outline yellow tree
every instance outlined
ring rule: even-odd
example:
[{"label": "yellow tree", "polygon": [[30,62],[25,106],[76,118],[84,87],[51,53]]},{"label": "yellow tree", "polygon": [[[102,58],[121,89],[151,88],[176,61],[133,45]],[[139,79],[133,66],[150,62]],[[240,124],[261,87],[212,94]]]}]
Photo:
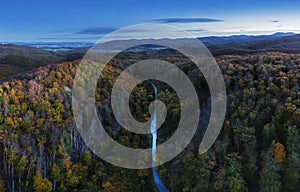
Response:
[{"label": "yellow tree", "polygon": [[51,182],[46,178],[43,179],[40,172],[37,170],[35,175],[33,179],[34,179],[33,184],[34,190],[37,192],[48,192],[52,191],[52,187],[53,187]]},{"label": "yellow tree", "polygon": [[286,152],[284,147],[281,143],[277,142],[276,144],[275,142],[274,154],[276,159],[278,163],[282,163],[286,157]]}]

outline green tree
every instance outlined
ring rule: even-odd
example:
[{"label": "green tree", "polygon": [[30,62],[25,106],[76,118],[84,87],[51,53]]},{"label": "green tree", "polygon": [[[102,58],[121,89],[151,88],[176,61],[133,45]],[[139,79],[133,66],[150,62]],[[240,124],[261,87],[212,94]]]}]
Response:
[{"label": "green tree", "polygon": [[288,151],[287,159],[284,166],[283,181],[284,187],[289,191],[300,191],[300,186],[299,182],[300,178],[300,169],[299,148],[299,132],[296,126],[290,126],[288,127],[287,140],[287,153]]},{"label": "green tree", "polygon": [[281,179],[279,171],[280,171],[280,167],[277,160],[275,159],[274,150],[274,144],[271,144],[271,145],[267,151],[263,158],[264,163],[263,166],[261,173],[260,180],[260,191],[263,192],[271,192],[269,191],[276,192],[280,192],[281,188]]},{"label": "green tree", "polygon": [[53,180],[53,188],[55,192],[56,189],[56,185],[57,181],[60,181],[62,177],[61,174],[59,167],[55,164],[52,166],[51,173],[51,177]]},{"label": "green tree", "polygon": [[242,174],[241,169],[240,157],[235,153],[231,153],[225,157],[225,189],[226,191],[237,192],[243,192],[248,191],[247,186],[246,188],[246,183],[243,178]]}]

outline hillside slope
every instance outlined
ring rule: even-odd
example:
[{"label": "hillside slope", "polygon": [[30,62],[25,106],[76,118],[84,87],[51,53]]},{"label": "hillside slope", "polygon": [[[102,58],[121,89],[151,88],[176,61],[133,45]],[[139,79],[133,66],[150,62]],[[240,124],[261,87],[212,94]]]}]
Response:
[{"label": "hillside slope", "polygon": [[22,46],[9,44],[4,45],[4,44],[0,45],[0,80],[3,78],[7,78],[11,76],[19,73],[23,73],[41,66],[47,65],[52,63],[56,63],[64,61],[70,61],[82,58],[86,50],[81,49],[77,50],[67,51],[59,51],[57,52],[49,51],[33,47]]}]

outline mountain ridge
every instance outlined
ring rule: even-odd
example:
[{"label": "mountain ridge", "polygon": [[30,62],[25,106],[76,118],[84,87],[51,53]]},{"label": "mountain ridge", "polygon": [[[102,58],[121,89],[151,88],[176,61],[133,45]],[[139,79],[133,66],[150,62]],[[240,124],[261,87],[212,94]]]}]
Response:
[{"label": "mountain ridge", "polygon": [[[209,37],[198,38],[211,52],[215,56],[230,54],[231,55],[239,55],[263,52],[300,53],[300,34],[278,32],[271,35],[261,35],[257,36],[249,35],[238,35],[218,37],[215,36]],[[77,46],[73,50],[65,51],[51,51],[31,46],[8,44],[0,44],[0,79],[8,77],[17,73],[21,73],[43,66],[53,63],[57,63],[65,61],[70,61],[78,59],[82,59],[87,50],[91,45],[84,42],[83,47]],[[134,47],[126,51],[140,52],[152,50],[154,52],[158,54],[172,52],[172,50],[159,46],[147,44],[147,40],[141,40],[133,39],[131,40],[118,40],[106,42],[100,45],[96,44],[100,48],[117,51],[121,48],[119,44],[124,44],[128,47],[136,43],[140,44],[144,42],[145,46]],[[176,39],[183,46],[193,46],[193,41],[186,38]],[[53,47],[56,44],[50,43]],[[158,42],[164,40],[162,39],[156,41]]]}]

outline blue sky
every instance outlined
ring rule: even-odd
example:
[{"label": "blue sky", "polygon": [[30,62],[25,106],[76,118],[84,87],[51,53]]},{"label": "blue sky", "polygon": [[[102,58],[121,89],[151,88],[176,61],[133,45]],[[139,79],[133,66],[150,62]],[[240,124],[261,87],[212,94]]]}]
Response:
[{"label": "blue sky", "polygon": [[189,31],[197,36],[225,35],[240,34],[270,34],[276,32],[293,32],[300,33],[300,0],[292,0],[280,1],[276,0],[270,1],[252,0],[247,1],[237,0],[212,0],[208,1],[194,0],[178,1],[172,0],[109,0],[105,1],[97,0],[54,0],[50,1],[32,0],[2,0],[0,4],[0,41],[12,42],[19,41],[94,41],[98,39],[102,36],[116,29],[130,25],[149,22],[170,24]]}]

